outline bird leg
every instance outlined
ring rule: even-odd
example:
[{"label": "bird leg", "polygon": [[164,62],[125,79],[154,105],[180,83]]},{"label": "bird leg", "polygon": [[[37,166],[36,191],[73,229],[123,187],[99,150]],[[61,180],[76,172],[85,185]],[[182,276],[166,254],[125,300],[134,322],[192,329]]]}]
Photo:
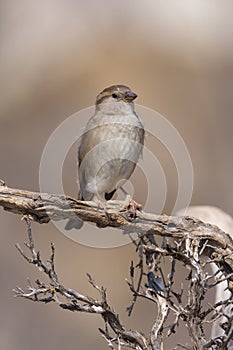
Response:
[{"label": "bird leg", "polygon": [[99,194],[98,194],[96,195],[95,195],[93,199],[94,201],[95,203],[96,201],[97,206],[97,210],[103,209],[105,214],[108,221],[110,221],[111,218],[110,215],[107,210],[107,204],[106,206],[107,201]]},{"label": "bird leg", "polygon": [[132,218],[136,218],[137,214],[136,213],[138,209],[140,211],[142,209],[142,205],[136,202],[125,190],[122,186],[120,187],[119,187],[123,193],[126,197],[124,201],[123,208],[129,211],[130,215]]}]

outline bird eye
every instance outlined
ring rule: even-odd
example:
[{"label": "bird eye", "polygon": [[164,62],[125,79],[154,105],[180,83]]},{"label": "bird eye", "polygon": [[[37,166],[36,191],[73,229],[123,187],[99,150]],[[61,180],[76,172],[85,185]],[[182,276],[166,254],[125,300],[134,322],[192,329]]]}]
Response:
[{"label": "bird eye", "polygon": [[112,96],[112,98],[117,99],[119,96],[115,93],[113,93]]}]

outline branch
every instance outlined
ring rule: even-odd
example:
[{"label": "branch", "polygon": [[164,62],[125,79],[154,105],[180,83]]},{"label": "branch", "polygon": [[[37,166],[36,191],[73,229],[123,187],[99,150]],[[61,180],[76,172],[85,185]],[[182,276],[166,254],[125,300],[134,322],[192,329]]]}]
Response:
[{"label": "branch", "polygon": [[[29,251],[29,257],[17,244],[16,247],[19,252],[28,263],[35,265],[47,275],[50,283],[46,284],[37,279],[34,287],[28,279],[28,291],[24,291],[21,287],[16,287],[13,291],[17,297],[20,297],[31,300],[35,302],[41,302],[46,303],[53,302],[57,303],[60,308],[67,310],[81,312],[92,313],[101,315],[105,322],[106,326],[106,330],[99,329],[101,333],[113,347],[116,341],[120,341],[121,345],[128,346],[133,349],[139,349],[143,350],[150,349],[148,342],[144,336],[140,332],[126,329],[119,320],[119,317],[112,308],[108,305],[106,290],[102,287],[98,286],[89,274],[87,274],[89,283],[100,293],[100,301],[84,295],[70,288],[67,288],[61,284],[55,271],[54,259],[55,255],[55,248],[53,244],[51,244],[51,255],[48,261],[44,262],[41,258],[40,253],[35,250],[34,242],[32,236],[30,220],[25,216],[24,218],[27,225],[28,237],[28,241],[25,245]],[[110,327],[117,337],[112,337],[107,327],[108,325]]]},{"label": "branch", "polygon": [[164,215],[149,214],[137,209],[135,211],[130,205],[126,205],[125,201],[108,201],[106,209],[100,208],[97,203],[89,201],[80,201],[68,196],[33,192],[22,190],[8,188],[2,180],[0,183],[0,204],[5,210],[22,215],[27,215],[30,219],[40,223],[48,223],[51,219],[55,221],[78,217],[85,221],[93,222],[100,227],[113,227],[121,229],[125,234],[137,233],[141,236],[148,234],[177,239],[196,239],[206,245],[203,250],[214,258],[216,263],[225,264],[224,268],[229,270],[228,273],[233,272],[233,241],[231,237],[216,226],[204,223],[200,220],[189,217],[175,217]]},{"label": "branch", "polygon": [[[99,330],[112,349],[126,347],[135,349],[162,350],[165,339],[175,333],[181,322],[185,323],[194,347],[185,347],[192,349],[216,348],[219,344],[225,349],[232,337],[233,275],[233,239],[216,226],[204,223],[191,217],[175,217],[145,213],[138,207],[122,201],[109,201],[105,209],[101,208],[94,202],[79,201],[67,196],[32,192],[7,188],[4,183],[0,180],[0,204],[5,210],[22,215],[27,222],[29,243],[25,243],[30,252],[29,256],[17,245],[17,249],[27,262],[36,266],[49,277],[49,284],[42,283],[38,279],[34,287],[29,280],[28,292],[24,292],[19,286],[15,291],[16,295],[35,301],[47,303],[53,301],[66,310],[101,314],[106,324],[105,330]],[[150,335],[146,337],[140,332],[126,329],[120,321],[118,316],[108,303],[105,289],[97,285],[88,274],[89,283],[100,293],[100,300],[96,300],[64,286],[59,281],[54,266],[54,246],[51,244],[51,256],[47,264],[43,262],[39,253],[35,249],[31,231],[30,220],[45,224],[51,220],[62,220],[78,217],[85,221],[90,221],[101,227],[115,227],[127,234],[137,233],[138,241],[134,241],[139,259],[138,264],[131,263],[129,287],[133,295],[127,313],[131,313],[138,298],[143,298],[157,305],[157,317],[151,329]],[[218,287],[226,279],[228,283],[229,297],[213,305],[208,304],[208,309],[203,308],[203,299],[208,300],[207,290]],[[206,324],[213,324],[220,319],[224,334],[209,340],[204,328]],[[179,285],[175,279],[177,267],[181,263],[186,270],[183,280]],[[218,271],[212,274],[208,273],[208,266],[213,263],[218,266]],[[156,235],[163,237],[162,246],[158,245],[155,240]],[[171,272],[167,275],[164,269],[164,262]],[[110,335],[113,330],[114,336]]]}]

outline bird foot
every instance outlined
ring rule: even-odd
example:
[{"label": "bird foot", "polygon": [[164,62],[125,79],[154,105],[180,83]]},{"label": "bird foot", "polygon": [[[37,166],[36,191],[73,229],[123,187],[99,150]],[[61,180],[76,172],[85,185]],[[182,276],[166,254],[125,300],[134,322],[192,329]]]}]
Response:
[{"label": "bird foot", "polygon": [[[101,199],[98,198],[96,201],[97,205],[97,211],[101,210],[101,209],[103,210],[107,220],[109,223],[111,220],[111,216],[109,212],[107,210],[106,202]],[[106,227],[107,225],[108,224],[104,224],[96,223],[97,227],[102,228]]]},{"label": "bird foot", "polygon": [[[97,211],[101,210],[101,209],[103,210],[108,221],[110,221],[110,217],[111,219],[109,212],[108,214],[107,208],[106,201],[101,198],[96,198],[95,203],[96,201],[97,207]],[[102,226],[99,224],[96,226],[100,227],[104,227],[106,226]]]},{"label": "bird foot", "polygon": [[124,200],[124,204],[123,208],[130,212],[130,216],[134,218],[138,215],[136,213],[139,209],[139,212],[142,208],[142,205],[138,203],[133,199],[132,198],[130,195],[127,195],[126,199]]}]

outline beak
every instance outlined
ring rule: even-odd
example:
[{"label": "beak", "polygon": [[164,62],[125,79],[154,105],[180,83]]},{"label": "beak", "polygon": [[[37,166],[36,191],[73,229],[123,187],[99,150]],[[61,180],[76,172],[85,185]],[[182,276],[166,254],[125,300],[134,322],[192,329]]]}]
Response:
[{"label": "beak", "polygon": [[127,91],[124,95],[123,101],[131,103],[129,102],[132,102],[137,96],[137,94],[136,94],[131,91]]}]

